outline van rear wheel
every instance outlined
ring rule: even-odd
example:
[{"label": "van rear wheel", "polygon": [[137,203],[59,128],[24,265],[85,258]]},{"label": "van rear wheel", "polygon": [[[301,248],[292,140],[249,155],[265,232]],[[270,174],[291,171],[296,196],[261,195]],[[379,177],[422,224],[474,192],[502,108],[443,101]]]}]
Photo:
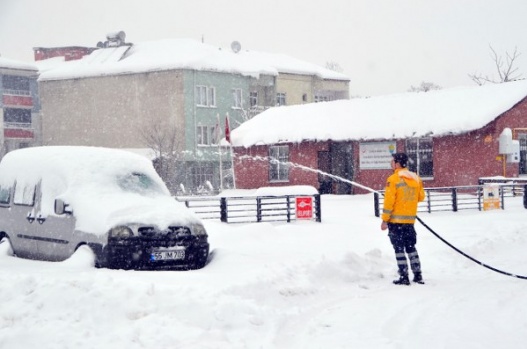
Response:
[{"label": "van rear wheel", "polygon": [[0,256],[14,256],[14,252],[10,239],[4,234],[5,235],[0,235]]}]

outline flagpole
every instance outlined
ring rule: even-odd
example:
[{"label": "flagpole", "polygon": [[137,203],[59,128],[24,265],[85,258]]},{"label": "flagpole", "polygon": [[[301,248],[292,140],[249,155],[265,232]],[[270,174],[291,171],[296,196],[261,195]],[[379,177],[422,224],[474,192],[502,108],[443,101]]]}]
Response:
[{"label": "flagpole", "polygon": [[236,189],[236,184],[234,166],[234,156],[232,144],[230,137],[230,131],[229,118],[229,114],[227,111],[226,116],[226,120],[225,135],[226,139],[229,143],[230,148],[231,166],[232,175],[233,183],[233,188]]},{"label": "flagpole", "polygon": [[216,142],[218,147],[219,161],[219,166],[220,186],[220,191],[223,191],[223,183],[222,164],[222,154],[220,141],[221,139],[220,134],[221,136],[220,129],[221,131],[220,124],[220,117],[218,112],[217,114],[216,135]]}]

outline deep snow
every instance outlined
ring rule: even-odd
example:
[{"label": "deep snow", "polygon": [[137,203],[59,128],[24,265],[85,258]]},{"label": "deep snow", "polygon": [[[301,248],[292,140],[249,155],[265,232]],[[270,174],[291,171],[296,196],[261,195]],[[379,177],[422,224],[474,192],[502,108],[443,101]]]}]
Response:
[{"label": "deep snow", "polygon": [[[5,243],[0,246],[0,348],[128,348],[207,348],[222,349],[245,348],[286,349],[333,348],[524,348],[527,340],[526,293],[527,281],[495,273],[461,256],[441,242],[417,222],[418,244],[426,285],[396,286],[390,282],[396,277],[395,259],[386,233],[380,230],[380,219],[373,216],[373,195],[322,196],[323,222],[228,224],[205,220],[214,254],[212,262],[200,271],[128,271],[91,268],[89,253],[81,251],[67,261],[58,263],[23,260],[7,256]],[[527,212],[519,197],[506,199],[506,210],[423,213],[419,216],[435,230],[459,248],[494,267],[527,276]]]}]

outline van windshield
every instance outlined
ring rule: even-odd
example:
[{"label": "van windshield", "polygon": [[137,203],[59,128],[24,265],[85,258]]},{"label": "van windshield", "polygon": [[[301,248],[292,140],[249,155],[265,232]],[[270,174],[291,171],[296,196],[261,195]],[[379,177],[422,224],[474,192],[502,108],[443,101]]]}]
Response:
[{"label": "van windshield", "polygon": [[123,176],[119,176],[117,180],[120,188],[127,192],[132,192],[137,193],[143,195],[153,195],[162,194],[163,192],[157,183],[145,174],[133,172]]}]

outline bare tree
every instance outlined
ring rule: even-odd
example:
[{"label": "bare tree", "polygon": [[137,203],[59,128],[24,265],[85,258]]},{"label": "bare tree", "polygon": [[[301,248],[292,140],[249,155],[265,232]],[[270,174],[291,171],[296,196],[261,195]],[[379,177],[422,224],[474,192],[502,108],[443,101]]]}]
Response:
[{"label": "bare tree", "polygon": [[505,59],[494,50],[492,46],[489,45],[491,52],[490,56],[494,62],[498,75],[498,79],[486,75],[484,76],[480,73],[469,74],[468,76],[478,85],[483,85],[488,82],[491,83],[500,83],[517,80],[521,78],[522,74],[518,73],[518,67],[515,66],[516,61],[521,54],[515,46],[514,52],[511,54],[508,52],[505,53]]},{"label": "bare tree", "polygon": [[330,70],[340,73],[341,73],[344,71],[340,64],[334,61],[329,61],[327,62],[325,67]]},{"label": "bare tree", "polygon": [[153,151],[155,156],[154,165],[160,177],[164,180],[171,192],[176,192],[178,184],[177,181],[178,176],[177,169],[177,163],[179,159],[179,151],[181,148],[181,143],[176,125],[171,125],[165,120],[158,119],[147,123],[139,130],[140,136],[145,145]]},{"label": "bare tree", "polygon": [[409,92],[427,92],[433,90],[440,90],[442,87],[431,82],[428,82],[422,81],[420,85],[416,87],[412,85],[408,91]]}]

